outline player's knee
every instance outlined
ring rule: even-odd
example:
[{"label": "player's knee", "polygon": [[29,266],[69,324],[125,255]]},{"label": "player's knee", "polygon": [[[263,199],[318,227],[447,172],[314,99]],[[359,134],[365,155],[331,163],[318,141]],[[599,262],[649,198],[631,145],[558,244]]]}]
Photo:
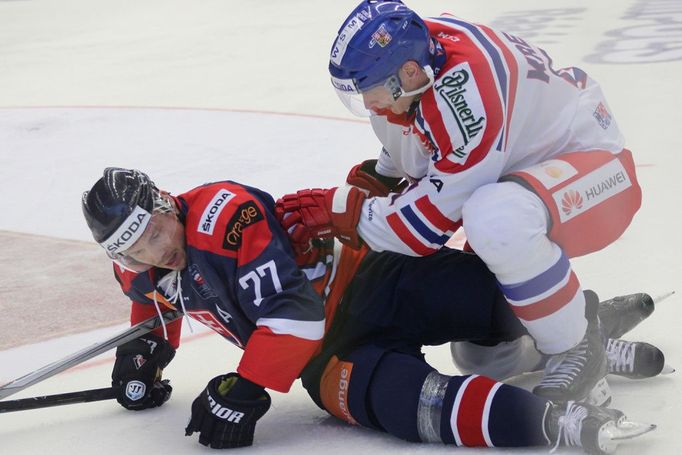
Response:
[{"label": "player's knee", "polygon": [[441,430],[433,426],[435,414],[438,413],[438,421],[442,407],[433,401],[443,399],[433,392],[444,388],[450,376],[441,375],[421,358],[399,353],[389,352],[381,360],[374,373],[368,392],[368,401],[371,413],[384,431],[405,440],[415,442],[436,442],[435,436]]},{"label": "player's knee", "polygon": [[360,424],[372,428],[378,428],[366,405],[369,385],[377,365],[385,353],[383,349],[373,346],[365,346],[354,351],[349,355],[340,358],[333,356],[328,362],[320,379],[319,387],[321,404],[329,413],[342,420],[354,425]]},{"label": "player's knee", "polygon": [[404,440],[417,442],[421,441],[418,419],[422,390],[427,377],[434,370],[420,358],[411,355],[393,352],[374,346],[365,346],[340,359],[333,357],[329,362],[321,378],[320,387],[321,400],[326,410],[337,417],[347,422],[385,431]]},{"label": "player's knee", "polygon": [[488,264],[496,262],[504,263],[510,261],[532,248],[533,243],[547,236],[547,212],[539,198],[529,191],[514,182],[502,182],[482,186],[474,192],[464,205],[462,213],[464,229],[469,243],[474,251]]}]

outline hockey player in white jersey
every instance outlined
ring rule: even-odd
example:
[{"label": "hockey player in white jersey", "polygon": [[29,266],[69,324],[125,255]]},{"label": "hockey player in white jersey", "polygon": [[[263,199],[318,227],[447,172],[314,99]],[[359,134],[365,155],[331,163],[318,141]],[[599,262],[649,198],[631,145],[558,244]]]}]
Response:
[{"label": "hockey player in white jersey", "polygon": [[360,180],[363,173],[394,183],[406,178],[410,186],[386,197],[372,197],[356,187],[304,190],[279,200],[280,217],[293,242],[304,248],[311,238],[337,236],[347,244],[414,255],[428,255],[438,250],[463,225],[470,246],[494,274],[512,309],[532,336],[538,349],[550,357],[542,380],[533,392],[553,400],[581,400],[593,392],[598,401],[606,401],[606,361],[597,315],[586,315],[586,297],[568,259],[600,250],[618,238],[628,226],[642,201],[632,157],[598,84],[579,68],[554,68],[550,55],[521,38],[448,15],[423,19],[400,2],[364,0],[345,20],[332,46],[329,68],[336,91],[352,113],[369,115],[372,127],[383,146],[376,165],[368,161],[352,170]]}]

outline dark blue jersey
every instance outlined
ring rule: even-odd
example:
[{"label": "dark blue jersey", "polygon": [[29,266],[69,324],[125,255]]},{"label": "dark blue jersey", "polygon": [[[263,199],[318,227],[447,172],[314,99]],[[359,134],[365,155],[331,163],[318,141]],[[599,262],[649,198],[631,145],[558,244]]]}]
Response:
[{"label": "dark blue jersey", "polygon": [[[132,322],[136,323],[156,313],[154,299],[163,308],[181,308],[180,297],[188,314],[208,326],[245,351],[237,371],[244,377],[267,388],[286,392],[318,348],[324,333],[325,320],[323,302],[297,265],[287,238],[274,217],[274,202],[268,194],[253,188],[226,181],[201,186],[175,198],[185,230],[187,265],[179,274],[164,269],[154,268],[144,273],[135,273],[115,267],[117,277],[124,291],[133,301]],[[169,327],[169,341],[176,346],[179,342],[179,327]]]}]

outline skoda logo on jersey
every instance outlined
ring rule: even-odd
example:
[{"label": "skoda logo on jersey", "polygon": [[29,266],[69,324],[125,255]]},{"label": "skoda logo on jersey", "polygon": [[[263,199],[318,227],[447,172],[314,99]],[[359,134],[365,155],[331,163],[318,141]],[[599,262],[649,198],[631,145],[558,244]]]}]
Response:
[{"label": "skoda logo on jersey", "polygon": [[205,281],[205,280],[200,273],[199,268],[196,264],[191,264],[188,268],[188,272],[192,280],[192,288],[201,298],[206,300],[212,298],[216,298],[217,294],[213,290]]},{"label": "skoda logo on jersey", "polygon": [[140,238],[151,218],[151,214],[137,205],[132,212],[115,232],[101,244],[109,253],[119,253],[124,251],[134,244]]},{"label": "skoda logo on jersey", "polygon": [[204,211],[200,219],[197,232],[209,235],[213,234],[216,219],[217,219],[223,209],[228,204],[226,203],[236,195],[227,190],[221,188],[215,195]]},{"label": "skoda logo on jersey", "polygon": [[132,380],[134,381],[129,381],[126,385],[125,393],[127,398],[128,398],[132,401],[137,401],[141,399],[145,396],[146,390],[146,386],[143,382],[136,380]]}]

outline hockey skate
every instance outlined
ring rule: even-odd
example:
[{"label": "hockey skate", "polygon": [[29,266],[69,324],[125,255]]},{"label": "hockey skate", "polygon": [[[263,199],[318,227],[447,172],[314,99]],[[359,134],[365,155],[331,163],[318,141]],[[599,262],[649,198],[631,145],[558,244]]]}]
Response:
[{"label": "hockey skate", "polygon": [[575,347],[563,353],[549,356],[544,370],[545,374],[540,383],[532,390],[537,395],[555,402],[576,401],[585,401],[591,404],[604,405],[610,403],[611,393],[605,378],[608,371],[606,353],[596,309],[598,298],[594,292],[587,290],[585,293],[588,324],[585,336]]},{"label": "hockey skate", "polygon": [[582,447],[588,454],[609,454],[614,452],[620,442],[640,436],[655,429],[655,425],[628,421],[623,413],[618,410],[598,407],[586,404],[569,401],[563,404],[551,406],[545,416],[544,426],[545,436],[550,444],[554,444],[554,450],[560,445],[578,447]]},{"label": "hockey skate", "polygon": [[604,334],[608,338],[619,338],[624,334],[631,330],[646,318],[651,315],[655,308],[654,300],[647,293],[637,293],[623,296],[618,296],[608,300],[599,303],[598,314]]},{"label": "hockey skate", "polygon": [[665,357],[662,351],[655,346],[644,342],[632,342],[624,340],[609,338],[606,344],[606,352],[608,363],[608,373],[632,379],[643,379],[652,377],[662,374],[672,373],[674,370],[669,366],[665,364]]}]

